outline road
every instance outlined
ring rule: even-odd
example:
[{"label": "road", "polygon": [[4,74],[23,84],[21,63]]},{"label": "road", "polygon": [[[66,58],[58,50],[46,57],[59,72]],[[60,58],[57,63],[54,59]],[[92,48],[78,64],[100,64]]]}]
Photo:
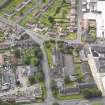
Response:
[{"label": "road", "polygon": [[77,39],[80,43],[81,39],[82,32],[81,28],[81,24],[80,24],[82,20],[82,14],[83,16],[82,11],[82,0],[78,0],[78,8],[77,6],[78,10],[78,28],[77,35]]},{"label": "road", "polygon": [[47,57],[43,44],[41,44],[41,49],[44,57],[43,64],[43,68],[45,76],[45,82],[47,93],[47,97],[45,101],[46,103],[46,105],[52,105],[52,104],[55,100],[52,94],[52,91],[50,85],[50,72],[49,74],[50,70],[49,69]]}]

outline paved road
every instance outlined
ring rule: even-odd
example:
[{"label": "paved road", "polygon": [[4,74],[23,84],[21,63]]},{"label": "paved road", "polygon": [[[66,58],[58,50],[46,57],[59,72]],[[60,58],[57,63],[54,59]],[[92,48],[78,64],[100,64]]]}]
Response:
[{"label": "paved road", "polygon": [[46,101],[46,105],[52,105],[52,103],[56,100],[53,98],[52,91],[50,85],[50,77],[49,73],[50,75],[49,71],[51,71],[49,69],[47,57],[43,44],[42,43],[41,48],[43,53],[44,59],[43,64],[43,68],[45,76],[45,81],[47,93],[47,99],[44,101]]},{"label": "paved road", "polygon": [[81,25],[80,24],[82,20],[82,0],[78,0],[79,4],[78,2],[78,8],[77,6],[78,10],[78,28],[77,35],[77,39],[80,43],[81,40],[81,36],[82,34]]}]

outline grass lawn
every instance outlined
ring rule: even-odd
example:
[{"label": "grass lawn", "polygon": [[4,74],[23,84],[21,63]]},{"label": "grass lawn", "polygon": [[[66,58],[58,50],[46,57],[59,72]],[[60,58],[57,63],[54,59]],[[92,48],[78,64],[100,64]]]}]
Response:
[{"label": "grass lawn", "polygon": [[103,104],[99,102],[96,102],[91,105],[103,105]]},{"label": "grass lawn", "polygon": [[81,69],[79,62],[78,64],[75,64],[75,73],[77,74],[77,78],[81,81],[83,81],[83,75]]},{"label": "grass lawn", "polygon": [[0,33],[0,42],[4,42],[5,38],[3,34],[5,33],[1,32]]},{"label": "grass lawn", "polygon": [[82,99],[84,97],[82,95],[78,94],[73,94],[75,95],[66,96],[62,96],[62,97],[57,95],[57,98],[60,100],[67,100],[78,99]]},{"label": "grass lawn", "polygon": [[55,48],[55,44],[54,43],[50,43],[49,41],[50,47],[51,48],[47,48],[45,44],[45,48],[47,55],[48,63],[49,67],[52,67],[53,63],[52,65],[53,61],[52,63],[52,48]]},{"label": "grass lawn", "polygon": [[43,98],[44,100],[47,96],[46,89],[44,82],[44,81],[40,83],[42,88],[42,100],[39,101],[43,101]]},{"label": "grass lawn", "polygon": [[49,67],[53,66],[52,65],[52,57],[51,50],[47,48],[46,49],[47,55]]},{"label": "grass lawn", "polygon": [[77,34],[73,32],[74,33],[69,33],[71,34],[67,35],[66,39],[69,40],[75,40],[77,38]]}]

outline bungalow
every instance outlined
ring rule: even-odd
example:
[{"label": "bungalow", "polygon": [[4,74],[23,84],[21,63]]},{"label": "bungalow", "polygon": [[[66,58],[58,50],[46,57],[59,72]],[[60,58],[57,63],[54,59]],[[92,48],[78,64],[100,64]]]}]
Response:
[{"label": "bungalow", "polygon": [[18,12],[22,10],[25,6],[24,3],[19,4],[16,8],[17,13]]},{"label": "bungalow", "polygon": [[26,0],[24,1],[16,7],[16,11],[18,12],[22,10],[26,5],[32,1],[33,0]]},{"label": "bungalow", "polygon": [[22,2],[25,4],[26,5],[32,1],[33,0],[26,0]]},{"label": "bungalow", "polygon": [[3,54],[0,54],[0,65],[4,64],[4,59]]}]

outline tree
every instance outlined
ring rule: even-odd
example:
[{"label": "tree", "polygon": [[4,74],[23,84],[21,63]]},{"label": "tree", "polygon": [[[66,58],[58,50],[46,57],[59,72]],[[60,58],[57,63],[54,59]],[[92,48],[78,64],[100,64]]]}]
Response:
[{"label": "tree", "polygon": [[85,98],[89,99],[90,98],[99,97],[103,96],[102,95],[101,91],[96,88],[91,88],[93,89],[86,89],[82,90],[82,94],[83,94]]},{"label": "tree", "polygon": [[34,76],[30,76],[28,79],[31,85],[35,84],[36,82],[36,80]]},{"label": "tree", "polygon": [[16,105],[16,103],[13,99],[13,101],[6,102],[8,101],[2,101],[0,98],[0,105]]},{"label": "tree", "polygon": [[18,48],[17,50],[16,48],[15,53],[16,58],[21,58],[20,50]]},{"label": "tree", "polygon": [[49,15],[48,20],[51,24],[52,23],[54,22],[54,18],[50,16]]},{"label": "tree", "polygon": [[41,51],[37,54],[37,55],[40,60],[43,59],[43,55]]},{"label": "tree", "polygon": [[45,1],[47,0],[43,0],[43,3],[47,2]]},{"label": "tree", "polygon": [[26,66],[27,65],[30,65],[31,63],[30,57],[27,57],[24,62]]},{"label": "tree", "polygon": [[66,75],[64,79],[64,80],[66,84],[70,83],[71,80],[70,79],[68,75]]},{"label": "tree", "polygon": [[44,75],[40,72],[38,72],[36,76],[36,80],[40,82],[42,82],[44,79]]},{"label": "tree", "polygon": [[56,41],[51,39],[50,42],[55,44]]},{"label": "tree", "polygon": [[57,86],[55,81],[53,79],[51,82],[51,89],[56,91],[57,90]]},{"label": "tree", "polygon": [[33,61],[34,65],[33,63],[34,66],[39,66],[40,62],[41,61],[37,58],[33,59]]},{"label": "tree", "polygon": [[55,14],[56,12],[56,14],[60,12],[61,7],[57,7]]}]

